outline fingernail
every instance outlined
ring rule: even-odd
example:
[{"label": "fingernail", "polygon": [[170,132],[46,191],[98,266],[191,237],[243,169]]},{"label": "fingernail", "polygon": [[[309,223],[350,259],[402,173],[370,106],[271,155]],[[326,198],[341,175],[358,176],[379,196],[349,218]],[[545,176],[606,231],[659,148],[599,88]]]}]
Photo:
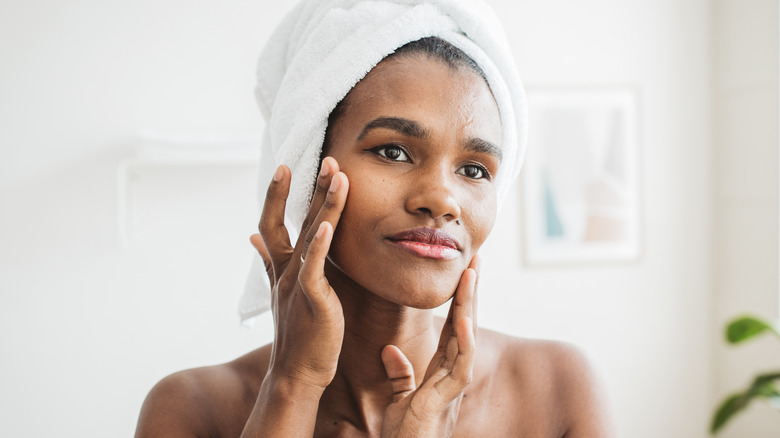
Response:
[{"label": "fingernail", "polygon": [[336,174],[332,179],[330,186],[329,191],[335,193],[339,188],[341,184],[341,182],[338,174]]},{"label": "fingernail", "polygon": [[281,164],[276,170],[273,176],[273,181],[275,182],[279,182],[282,178],[283,174],[283,170]]},{"label": "fingernail", "polygon": [[315,236],[318,239],[322,239],[324,236],[327,226],[326,227],[326,222],[322,222],[319,226],[317,232]]},{"label": "fingernail", "polygon": [[322,177],[326,177],[330,172],[330,166],[327,164],[326,160],[323,160],[322,164],[321,162],[320,175]]}]

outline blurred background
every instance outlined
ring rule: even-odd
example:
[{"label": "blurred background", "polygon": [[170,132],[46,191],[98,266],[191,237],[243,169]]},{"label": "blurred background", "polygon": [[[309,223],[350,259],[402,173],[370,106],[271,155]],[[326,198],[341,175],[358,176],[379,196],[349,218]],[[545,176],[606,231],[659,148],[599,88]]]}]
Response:
[{"label": "blurred background", "polygon": [[[144,395],[161,377],[180,369],[225,362],[272,340],[270,316],[261,316],[253,329],[241,328],[236,311],[252,252],[248,240],[259,218],[256,203],[257,172],[255,146],[263,128],[253,97],[255,61],[265,41],[291,4],[267,1],[95,0],[0,2],[0,299],[0,436],[131,436]],[[524,264],[521,241],[522,205],[520,183],[508,201],[485,248],[479,313],[481,325],[520,336],[560,339],[581,345],[603,377],[621,438],[705,438],[712,410],[725,395],[747,385],[754,373],[780,365],[780,349],[773,338],[734,348],[723,345],[722,328],[728,319],[747,312],[771,319],[778,318],[779,186],[778,94],[780,45],[777,0],[489,0],[506,28],[522,78],[529,88],[627,85],[638,91],[641,253],[631,261],[529,267]],[[726,428],[723,437],[778,437],[780,417],[766,405],[756,404]]]}]

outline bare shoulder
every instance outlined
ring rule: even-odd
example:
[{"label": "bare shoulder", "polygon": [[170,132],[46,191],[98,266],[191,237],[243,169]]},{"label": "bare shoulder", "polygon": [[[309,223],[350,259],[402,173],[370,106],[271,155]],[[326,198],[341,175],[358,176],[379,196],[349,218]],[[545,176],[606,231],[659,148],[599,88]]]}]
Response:
[{"label": "bare shoulder", "polygon": [[492,389],[489,398],[500,400],[510,418],[514,417],[516,428],[530,432],[532,436],[600,437],[612,437],[601,383],[589,360],[579,348],[571,344],[557,341],[529,339],[515,337],[493,331],[480,329],[478,336],[478,356],[475,372],[475,382],[480,379]]},{"label": "bare shoulder", "polygon": [[549,384],[555,384],[560,386],[573,384],[577,382],[586,383],[595,379],[591,364],[582,350],[573,344],[557,341],[536,339],[520,338],[488,330],[482,330],[479,335],[487,349],[493,349],[495,358],[502,370],[519,378],[525,376],[532,375],[537,378],[545,376],[550,379]]},{"label": "bare shoulder", "polygon": [[181,371],[165,377],[152,388],[145,400],[140,413],[135,437],[160,436],[174,437],[215,436],[223,435],[238,436],[242,432],[232,433],[237,425],[243,425],[255,402],[257,394],[268,367],[270,352],[270,345],[258,349],[227,363]]}]

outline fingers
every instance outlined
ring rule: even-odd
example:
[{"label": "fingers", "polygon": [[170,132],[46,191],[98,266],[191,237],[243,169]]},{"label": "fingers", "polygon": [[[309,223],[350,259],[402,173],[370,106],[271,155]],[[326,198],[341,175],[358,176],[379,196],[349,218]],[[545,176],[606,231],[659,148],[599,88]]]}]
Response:
[{"label": "fingers", "polygon": [[[345,174],[341,172],[337,172],[331,179],[325,196],[313,221],[311,227],[307,233],[302,233],[296,246],[296,253],[303,254],[305,259],[308,255],[308,248],[320,224],[327,221],[335,228],[337,225],[346,202],[348,191],[349,182]],[[313,204],[310,212],[314,210],[315,206]]]},{"label": "fingers", "polygon": [[473,349],[473,344],[467,343],[468,339],[464,338],[463,327],[466,326],[472,331],[469,335],[469,339],[475,337],[473,318],[474,320],[474,297],[477,278],[476,271],[472,268],[468,268],[463,273],[457,290],[453,299],[452,310],[452,319],[451,323],[453,328],[446,345],[444,366],[448,369],[454,370],[454,363],[461,358],[464,353],[469,353],[468,350]]},{"label": "fingers", "polygon": [[[445,351],[450,342],[450,338],[456,336],[454,326],[465,317],[469,317],[473,322],[474,330],[476,334],[476,284],[478,280],[478,273],[481,266],[481,260],[478,255],[474,255],[471,260],[469,265],[462,275],[455,293],[452,300],[448,314],[443,327],[438,346],[438,351]],[[470,280],[466,279],[470,272],[474,273],[474,279],[473,284],[467,284]]]},{"label": "fingers", "polygon": [[336,160],[331,157],[325,157],[321,163],[320,170],[316,183],[309,210],[305,219],[302,225],[300,235],[306,237],[322,205],[326,198],[333,175],[339,172],[339,166]]},{"label": "fingers", "polygon": [[435,390],[444,402],[449,402],[460,396],[467,385],[471,382],[476,348],[476,325],[474,321],[476,314],[475,296],[476,292],[477,274],[479,267],[479,259],[475,256],[469,266],[462,275],[451,305],[450,314],[441,335],[438,353],[441,359],[437,369],[430,373],[430,379]]},{"label": "fingers", "polygon": [[290,188],[291,174],[286,165],[279,165],[268,188],[259,225],[259,230],[268,256],[272,263],[274,271],[278,273],[289,261],[292,250],[287,229],[284,222],[286,203]]},{"label": "fingers", "polygon": [[[468,268],[464,272],[453,299],[452,310],[452,319],[451,323],[454,329],[446,351],[446,365],[453,364],[451,373],[460,376],[458,365],[464,363],[470,368],[473,363],[473,355],[475,348],[476,326],[476,290],[478,278],[477,270],[481,267],[479,257],[475,254]],[[467,329],[468,333],[463,332]]]},{"label": "fingers", "polygon": [[258,252],[264,264],[265,269],[272,287],[275,282],[275,278],[272,261],[266,247],[260,234],[254,234],[250,236],[250,242],[253,246]]},{"label": "fingers", "polygon": [[[464,318],[456,327],[457,336],[453,340],[455,353],[453,359],[446,368],[442,368],[441,372],[436,374],[442,376],[438,379],[432,381],[433,386],[441,401],[445,404],[450,402],[461,396],[466,387],[471,383],[473,375],[476,347],[473,325],[473,321],[469,318]],[[449,346],[448,350],[454,347]]]},{"label": "fingers", "polygon": [[476,278],[475,283],[473,288],[472,305],[472,324],[474,336],[476,337],[477,330],[478,324],[477,325],[478,302],[478,293],[481,265],[482,261],[480,255],[474,255],[471,262],[469,267],[474,270],[476,274]]},{"label": "fingers", "polygon": [[[470,318],[473,322],[472,326],[476,334],[476,312],[477,308],[476,297],[479,270],[481,266],[481,260],[477,254],[472,259],[467,269],[462,276],[457,290],[453,299],[453,307],[452,324],[457,325],[465,318]],[[473,274],[473,279],[464,278]]]},{"label": "fingers", "polygon": [[410,362],[397,346],[392,345],[388,345],[383,348],[381,355],[385,370],[388,378],[391,383],[393,398],[393,403],[405,397],[415,390],[414,370]]},{"label": "fingers", "polygon": [[[308,257],[308,248],[323,221],[330,221],[328,244],[345,205],[348,188],[348,180],[345,174],[338,171],[338,163],[331,157],[326,157],[323,161],[309,213],[302,227],[301,235],[294,249],[291,245],[288,232],[284,222],[286,204],[290,189],[291,175],[289,168],[284,165],[278,167],[268,188],[259,227],[262,243],[255,237],[252,243],[261,255],[272,283],[277,280],[289,263],[293,263],[294,271],[300,274],[299,266],[303,264],[301,260]],[[324,276],[310,270],[308,275],[303,277],[308,282],[324,280]],[[324,263],[324,257],[319,268],[320,272]],[[310,290],[321,290],[315,287]]]},{"label": "fingers", "polygon": [[456,389],[459,388],[458,392],[462,391],[471,381],[476,349],[475,333],[473,321],[469,318],[465,318],[456,325],[458,351],[453,363],[452,370],[448,377],[455,382]]},{"label": "fingers", "polygon": [[333,227],[328,221],[322,221],[318,227],[309,246],[308,253],[298,273],[298,280],[302,287],[304,293],[312,307],[316,310],[326,310],[328,294],[332,293],[324,273],[324,268],[325,260],[328,254],[333,234]]}]

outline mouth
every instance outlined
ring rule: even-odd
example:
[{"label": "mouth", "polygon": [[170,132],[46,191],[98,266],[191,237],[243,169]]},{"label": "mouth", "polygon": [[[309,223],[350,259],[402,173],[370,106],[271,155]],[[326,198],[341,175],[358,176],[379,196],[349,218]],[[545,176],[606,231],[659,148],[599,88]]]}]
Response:
[{"label": "mouth", "polygon": [[460,254],[460,245],[456,238],[450,234],[444,231],[427,227],[423,227],[401,232],[387,238],[392,244],[413,254],[420,257],[441,260],[451,260],[457,258]]}]

